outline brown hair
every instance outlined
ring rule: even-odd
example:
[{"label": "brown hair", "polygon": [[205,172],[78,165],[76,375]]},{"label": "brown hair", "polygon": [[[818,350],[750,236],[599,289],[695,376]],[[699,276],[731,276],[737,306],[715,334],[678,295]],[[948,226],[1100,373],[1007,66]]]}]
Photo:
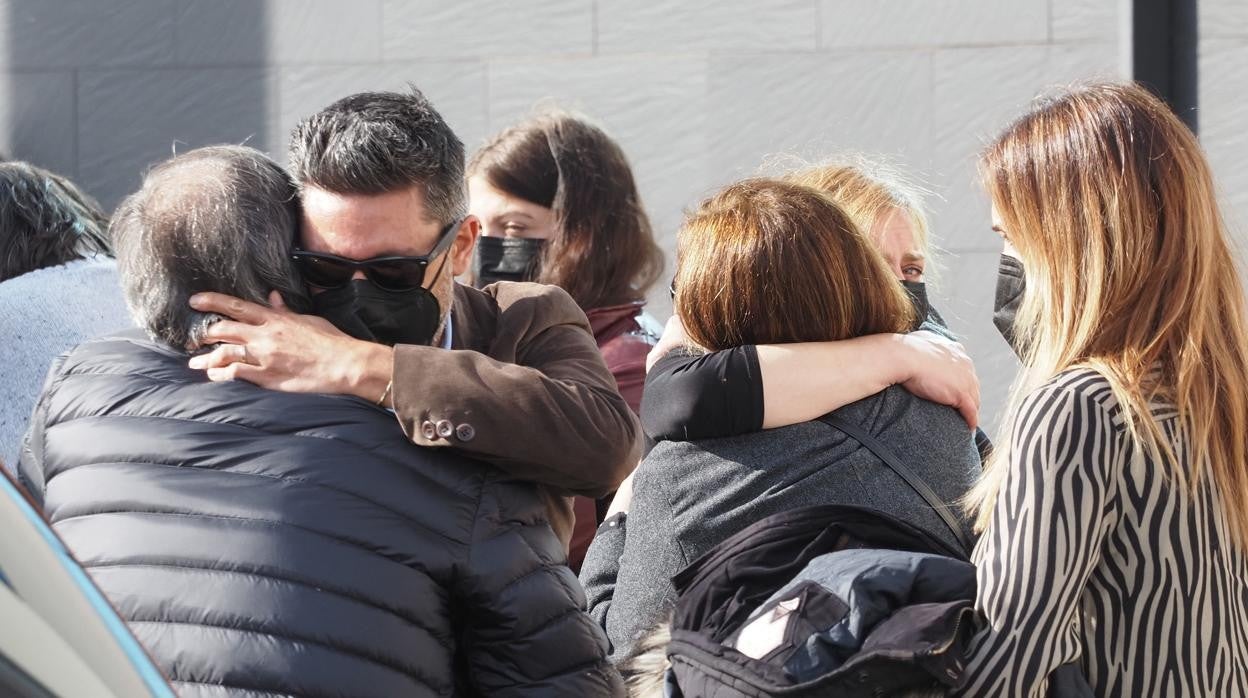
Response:
[{"label": "brown hair", "polygon": [[691,340],[710,351],[743,345],[828,341],[879,333],[906,332],[914,322],[914,311],[902,287],[892,277],[874,246],[858,230],[848,215],[825,195],[815,189],[778,180],[754,179],[733,184],[709,199],[687,218],[679,236],[675,308]]},{"label": "brown hair", "polygon": [[[1022,340],[1024,369],[1011,397],[1015,408],[1026,394],[1064,370],[1079,366],[1093,368],[1109,381],[1132,437],[1165,473],[1193,493],[1207,468],[1240,545],[1248,542],[1248,338],[1243,292],[1208,164],[1195,136],[1162,102],[1135,84],[1099,84],[1076,89],[1043,101],[1005,130],[985,152],[981,165],[985,185],[1007,235],[1024,261],[1028,284],[1018,313],[1016,332]],[[969,497],[982,529],[988,522],[1007,471],[1009,434],[1004,435],[981,483]],[[1188,451],[1186,462],[1178,462],[1149,407],[1154,400],[1173,404],[1182,420]]]},{"label": "brown hair", "polygon": [[626,157],[618,145],[601,129],[582,116],[560,111],[551,111],[503,131],[475,153],[468,165],[468,176],[481,176],[495,189],[554,211],[558,232],[546,243],[533,281],[561,286],[585,310],[641,300],[663,271],[664,257],[656,243]]}]

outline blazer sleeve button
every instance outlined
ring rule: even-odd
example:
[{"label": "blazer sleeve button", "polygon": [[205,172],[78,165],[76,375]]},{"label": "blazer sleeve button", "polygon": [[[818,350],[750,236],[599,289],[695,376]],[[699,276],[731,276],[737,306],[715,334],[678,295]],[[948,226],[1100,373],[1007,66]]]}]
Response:
[{"label": "blazer sleeve button", "polygon": [[463,423],[456,428],[456,437],[462,442],[467,442],[472,441],[475,437],[475,429],[471,424]]},{"label": "blazer sleeve button", "polygon": [[432,441],[437,438],[437,432],[434,422],[426,420],[421,425],[421,432],[423,437],[427,440]]},{"label": "blazer sleeve button", "polygon": [[453,424],[448,420],[439,420],[436,425],[436,432],[439,437],[446,439],[448,439],[453,436],[455,432]]}]

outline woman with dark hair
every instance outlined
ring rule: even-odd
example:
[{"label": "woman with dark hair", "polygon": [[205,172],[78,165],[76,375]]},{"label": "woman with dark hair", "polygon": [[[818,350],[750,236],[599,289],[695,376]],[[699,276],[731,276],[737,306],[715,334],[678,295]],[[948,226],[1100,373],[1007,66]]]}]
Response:
[{"label": "woman with dark hair", "polygon": [[[601,351],[627,403],[638,412],[645,376],[645,357],[658,338],[641,323],[646,293],[662,273],[663,255],[655,240],[626,157],[614,139],[585,117],[561,111],[549,111],[499,133],[474,155],[468,165],[471,212],[481,220],[482,234],[477,243],[473,271],[477,287],[500,281],[532,281],[562,287],[584,310]],[[570,563],[576,570],[598,523],[598,513],[592,500],[578,498]]]},{"label": "woman with dark hair", "polygon": [[[968,489],[980,467],[970,428],[955,410],[917,397],[898,385],[832,412],[834,419],[889,445],[949,507],[938,511],[870,449],[815,414],[800,424],[726,438],[660,443],[639,466],[630,485],[622,488],[584,563],[581,576],[594,618],[606,628],[617,658],[628,653],[639,632],[652,626],[676,599],[671,577],[716,545],[761,518],[800,507],[823,504],[853,504],[877,509],[958,546],[970,529],[947,511]],[[918,316],[902,285],[893,278],[884,260],[844,211],[818,190],[798,184],[773,180],[752,180],[732,185],[703,203],[687,220],[679,236],[675,310],[692,342],[711,352],[747,345],[790,345],[905,333]]]},{"label": "woman with dark hair", "polygon": [[0,382],[0,460],[15,468],[21,440],[51,360],[88,338],[131,326],[107,240],[108,219],[97,202],[64,177],[25,162],[0,162],[0,333],[6,348],[4,380]]}]

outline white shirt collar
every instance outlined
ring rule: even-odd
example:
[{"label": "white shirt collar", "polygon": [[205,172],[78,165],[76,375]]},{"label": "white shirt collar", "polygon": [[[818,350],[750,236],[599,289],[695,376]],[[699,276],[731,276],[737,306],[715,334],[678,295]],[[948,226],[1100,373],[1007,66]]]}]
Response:
[{"label": "white shirt collar", "polygon": [[453,338],[453,328],[452,313],[448,313],[446,318],[442,340],[441,347],[448,350],[452,348]]}]

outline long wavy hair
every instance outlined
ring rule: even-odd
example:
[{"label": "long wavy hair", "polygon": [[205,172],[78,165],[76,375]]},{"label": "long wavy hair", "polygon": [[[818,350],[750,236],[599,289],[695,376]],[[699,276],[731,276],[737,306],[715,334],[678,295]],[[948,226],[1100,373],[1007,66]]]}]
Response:
[{"label": "long wavy hair", "polygon": [[662,274],[665,256],[657,244],[624,150],[605,132],[587,117],[553,108],[498,134],[473,155],[468,165],[468,176],[482,176],[494,189],[554,211],[558,232],[545,244],[533,281],[560,286],[585,310],[639,301]]},{"label": "long wavy hair", "polygon": [[[1016,320],[1016,336],[1021,339],[1023,370],[1011,393],[1011,415],[1028,393],[1072,366],[1093,368],[1109,381],[1132,439],[1187,493],[1195,492],[1207,469],[1240,545],[1248,541],[1248,474],[1245,468],[1248,421],[1248,343],[1243,292],[1208,163],[1194,135],[1162,102],[1135,84],[1097,84],[1074,89],[1043,101],[1008,127],[987,149],[981,159],[982,178],[1008,238],[1023,259],[1028,283]],[[980,529],[986,528],[1008,467],[1010,437],[1008,424],[982,480],[968,497]],[[1149,408],[1152,402],[1173,405],[1181,420],[1191,460],[1180,463]]]}]

